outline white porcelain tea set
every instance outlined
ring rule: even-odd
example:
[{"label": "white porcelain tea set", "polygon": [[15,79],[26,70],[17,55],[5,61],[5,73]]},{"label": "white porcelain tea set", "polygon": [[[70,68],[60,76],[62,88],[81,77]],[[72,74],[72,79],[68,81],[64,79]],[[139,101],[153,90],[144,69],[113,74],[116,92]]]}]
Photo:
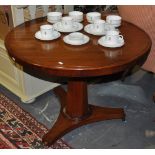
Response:
[{"label": "white porcelain tea set", "polygon": [[[62,13],[60,12],[49,12],[47,15],[47,21],[51,24],[41,25],[39,31],[35,33],[35,37],[38,39],[46,41],[54,40],[60,37],[61,36],[60,32],[63,33],[71,33],[63,37],[63,41],[68,44],[73,45],[82,45],[88,43],[90,39],[88,36],[80,32],[76,32],[83,29],[83,23],[79,23],[83,21],[83,13],[79,11],[73,11],[68,13],[70,14],[67,16],[62,17]],[[102,19],[101,18],[101,13],[97,12],[91,12],[86,14],[86,17],[87,21],[91,24],[87,24],[84,28],[84,30],[86,33],[98,36],[103,36],[98,40],[98,44],[105,47],[112,47],[110,48],[120,47],[124,45],[124,40],[118,29],[115,29],[121,25],[121,17],[117,15],[109,15],[106,17],[106,21]]]}]

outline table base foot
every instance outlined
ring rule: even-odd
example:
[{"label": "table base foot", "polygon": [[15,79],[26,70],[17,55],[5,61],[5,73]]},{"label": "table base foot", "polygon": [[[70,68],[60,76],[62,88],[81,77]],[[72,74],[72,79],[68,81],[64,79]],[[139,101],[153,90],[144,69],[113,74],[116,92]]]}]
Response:
[{"label": "table base foot", "polygon": [[45,144],[49,146],[51,145],[58,139],[70,131],[74,129],[83,125],[99,121],[115,119],[120,119],[125,120],[125,114],[123,109],[119,108],[110,108],[100,107],[92,105],[90,105],[91,115],[90,115],[86,118],[81,120],[77,119],[71,120],[73,119],[68,119],[65,114],[61,111],[57,121],[54,125],[49,131],[47,134],[45,134],[42,140]]}]

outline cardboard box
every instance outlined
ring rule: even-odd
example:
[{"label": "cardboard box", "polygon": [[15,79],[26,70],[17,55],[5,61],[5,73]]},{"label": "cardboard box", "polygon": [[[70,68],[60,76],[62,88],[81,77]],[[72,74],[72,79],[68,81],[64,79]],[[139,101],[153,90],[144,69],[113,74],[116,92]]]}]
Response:
[{"label": "cardboard box", "polygon": [[4,40],[6,35],[11,29],[13,27],[13,23],[11,10],[11,6],[5,6],[1,5],[0,8],[0,39]]}]

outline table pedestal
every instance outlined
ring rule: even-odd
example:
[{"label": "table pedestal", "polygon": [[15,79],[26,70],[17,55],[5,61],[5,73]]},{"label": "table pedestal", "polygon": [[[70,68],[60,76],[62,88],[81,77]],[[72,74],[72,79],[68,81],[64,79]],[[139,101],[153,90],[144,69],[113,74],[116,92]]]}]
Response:
[{"label": "table pedestal", "polygon": [[125,114],[123,109],[121,108],[112,108],[102,107],[91,105],[88,104],[87,89],[87,82],[85,81],[70,80],[68,83],[68,90],[67,92],[61,87],[60,86],[54,89],[55,94],[57,95],[59,99],[61,104],[61,108],[60,113],[56,122],[52,128],[50,129],[48,133],[44,135],[43,139],[42,139],[45,144],[49,146],[55,142],[58,139],[70,131],[76,128],[89,123],[100,121],[114,119],[120,119],[125,120]]}]

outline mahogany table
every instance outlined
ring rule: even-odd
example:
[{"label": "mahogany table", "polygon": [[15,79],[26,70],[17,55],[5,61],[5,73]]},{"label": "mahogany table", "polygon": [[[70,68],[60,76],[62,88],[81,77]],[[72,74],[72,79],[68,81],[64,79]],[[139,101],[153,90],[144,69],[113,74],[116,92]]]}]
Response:
[{"label": "mahogany table", "polygon": [[151,41],[148,35],[144,31],[132,24],[124,21],[119,29],[125,40],[125,44],[123,47],[114,49],[102,47],[103,46],[98,45],[97,41],[100,37],[86,34],[90,37],[89,43],[81,46],[75,46],[64,44],[62,37],[67,34],[62,34],[60,39],[55,40],[46,42],[38,40],[34,37],[35,32],[39,30],[40,25],[47,23],[45,18],[41,18],[34,20],[30,21],[18,26],[9,32],[5,40],[5,45],[12,60],[22,65],[26,69],[30,69],[41,74],[46,75],[51,78],[54,76],[59,77],[66,77],[68,81],[68,87],[67,92],[60,87],[55,88],[54,91],[59,97],[61,104],[61,108],[59,116],[55,124],[43,138],[43,142],[50,146],[53,143],[59,138],[68,132],[80,126],[93,122],[114,119],[120,119],[125,120],[125,114],[123,109],[119,108],[101,107],[88,104],[87,89],[87,78],[91,77],[102,76],[112,75],[113,74],[128,70],[132,66],[140,62],[145,60],[148,54],[151,47]]}]

